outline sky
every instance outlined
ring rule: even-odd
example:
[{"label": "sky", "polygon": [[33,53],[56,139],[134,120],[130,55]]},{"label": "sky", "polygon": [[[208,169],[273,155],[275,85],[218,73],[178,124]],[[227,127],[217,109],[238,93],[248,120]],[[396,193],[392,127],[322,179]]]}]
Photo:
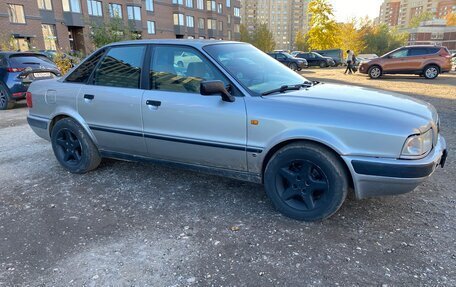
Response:
[{"label": "sky", "polygon": [[334,6],[336,20],[339,22],[346,22],[350,19],[354,17],[360,18],[367,16],[372,19],[378,16],[380,6],[383,0],[328,0]]}]

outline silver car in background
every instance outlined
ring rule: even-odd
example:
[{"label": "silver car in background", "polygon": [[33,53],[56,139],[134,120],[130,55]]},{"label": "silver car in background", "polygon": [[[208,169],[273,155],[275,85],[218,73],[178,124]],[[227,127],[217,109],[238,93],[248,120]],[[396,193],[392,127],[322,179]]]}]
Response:
[{"label": "silver car in background", "polygon": [[[62,79],[35,82],[30,86],[28,97],[29,110],[28,123],[37,135],[51,142],[57,161],[72,173],[84,173],[96,168],[103,157],[127,160],[159,162],[253,182],[264,184],[266,192],[277,210],[292,218],[310,221],[327,218],[339,209],[351,188],[358,199],[374,196],[405,193],[412,190],[432,174],[438,165],[444,165],[447,154],[445,140],[439,133],[439,119],[435,109],[429,104],[401,95],[356,87],[310,82],[249,44],[224,41],[184,40],[150,40],[115,43],[99,49]],[[180,62],[184,53],[187,62],[183,66]]]}]

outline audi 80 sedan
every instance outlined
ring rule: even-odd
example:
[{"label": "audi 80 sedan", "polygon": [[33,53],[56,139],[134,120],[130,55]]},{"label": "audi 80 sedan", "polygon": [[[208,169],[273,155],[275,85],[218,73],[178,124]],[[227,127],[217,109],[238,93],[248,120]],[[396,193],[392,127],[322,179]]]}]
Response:
[{"label": "audi 80 sedan", "polygon": [[[411,191],[430,176],[439,165],[443,166],[447,155],[445,140],[439,133],[439,119],[435,108],[429,104],[403,95],[357,87],[310,82],[304,78],[249,44],[225,41],[185,40],[150,40],[114,43],[99,49],[62,78],[35,82],[31,86],[27,97],[29,108],[28,123],[37,135],[51,142],[57,161],[70,172],[81,174],[97,168],[102,158],[158,162],[263,184],[267,194],[278,211],[294,219],[311,221],[324,219],[334,214],[342,205],[349,191],[353,191],[358,199],[374,196],[398,194]],[[183,53],[194,59],[185,66],[176,63]]]}]

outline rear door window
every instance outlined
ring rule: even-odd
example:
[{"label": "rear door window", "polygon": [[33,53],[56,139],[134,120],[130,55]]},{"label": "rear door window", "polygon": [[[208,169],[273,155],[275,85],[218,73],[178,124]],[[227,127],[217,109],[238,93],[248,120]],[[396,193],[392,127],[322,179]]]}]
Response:
[{"label": "rear door window", "polygon": [[424,55],[429,54],[428,50],[429,49],[424,47],[420,47],[418,48],[413,48],[409,49],[409,53],[408,56],[420,56]]},{"label": "rear door window", "polygon": [[11,67],[18,68],[24,68],[31,67],[33,68],[43,66],[48,68],[55,67],[55,64],[45,56],[43,55],[32,55],[22,54],[19,54],[15,55],[10,55],[9,60]]},{"label": "rear door window", "polygon": [[428,54],[434,54],[440,51],[440,47],[431,47],[433,48],[428,48]]},{"label": "rear door window", "polygon": [[105,51],[106,50],[100,50],[91,56],[74,70],[66,79],[65,81],[67,82],[82,83],[87,83],[87,82],[91,75],[94,69],[103,55]]},{"label": "rear door window", "polygon": [[118,87],[131,88],[140,88],[140,79],[144,54],[145,54],[146,46],[142,45],[135,45],[133,46],[128,46],[114,47],[110,49],[102,60],[100,64],[96,69],[94,73],[93,80],[94,85]]}]

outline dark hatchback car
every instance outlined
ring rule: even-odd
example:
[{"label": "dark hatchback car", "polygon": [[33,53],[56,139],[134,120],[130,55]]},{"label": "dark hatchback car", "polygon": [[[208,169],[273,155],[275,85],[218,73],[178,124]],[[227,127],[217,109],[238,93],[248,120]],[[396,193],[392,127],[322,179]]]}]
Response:
[{"label": "dark hatchback car", "polygon": [[273,52],[267,54],[269,55],[278,61],[287,66],[291,69],[295,71],[298,70],[298,71],[303,69],[304,68],[308,67],[308,63],[305,59],[293,57],[293,56],[285,52]]},{"label": "dark hatchback car", "polygon": [[319,54],[315,52],[308,52],[304,53],[300,53],[295,56],[298,58],[304,59],[308,62],[308,66],[318,66],[322,68],[333,66],[335,66],[335,64],[334,60],[330,57],[326,57]]},{"label": "dark hatchback car", "polygon": [[0,110],[12,108],[17,101],[25,99],[28,88],[33,81],[53,78],[62,76],[54,62],[44,55],[39,53],[25,52],[0,52]]}]

